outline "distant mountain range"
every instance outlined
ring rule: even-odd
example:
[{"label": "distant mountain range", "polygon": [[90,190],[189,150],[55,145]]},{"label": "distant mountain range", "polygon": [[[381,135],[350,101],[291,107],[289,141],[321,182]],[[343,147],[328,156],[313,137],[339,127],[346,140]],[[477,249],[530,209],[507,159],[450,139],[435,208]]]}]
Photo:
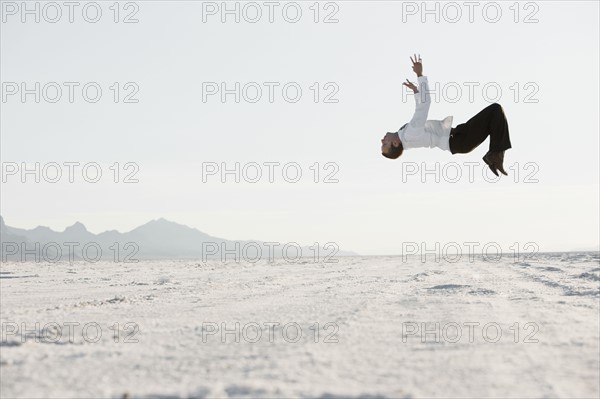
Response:
[{"label": "distant mountain range", "polygon": [[331,260],[341,256],[357,256],[352,252],[339,250],[336,244],[319,243],[319,248],[306,246],[301,247],[296,243],[230,240],[211,236],[194,228],[163,219],[153,220],[128,232],[122,233],[112,230],[97,234],[90,233],[83,224],[78,222],[60,232],[41,226],[28,230],[7,226],[0,215],[0,240],[2,261],[57,261],[80,260],[94,261],[98,259],[130,262],[145,259],[187,259],[245,261],[267,260],[284,256],[292,263],[299,262],[298,255],[304,260]]}]

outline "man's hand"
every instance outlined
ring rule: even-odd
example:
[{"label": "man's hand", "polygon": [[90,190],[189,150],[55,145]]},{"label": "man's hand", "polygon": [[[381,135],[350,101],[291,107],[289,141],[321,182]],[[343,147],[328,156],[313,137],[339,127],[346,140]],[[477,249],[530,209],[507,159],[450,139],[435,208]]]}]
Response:
[{"label": "man's hand", "polygon": [[407,79],[406,79],[408,83],[404,82],[403,85],[404,85],[412,90],[413,90],[414,93],[418,93],[419,92],[416,86],[411,82]]},{"label": "man's hand", "polygon": [[413,60],[413,57],[411,57],[411,60],[413,64],[412,70],[416,73],[417,77],[421,77],[422,75],[423,68],[420,55],[417,57],[416,53]]}]

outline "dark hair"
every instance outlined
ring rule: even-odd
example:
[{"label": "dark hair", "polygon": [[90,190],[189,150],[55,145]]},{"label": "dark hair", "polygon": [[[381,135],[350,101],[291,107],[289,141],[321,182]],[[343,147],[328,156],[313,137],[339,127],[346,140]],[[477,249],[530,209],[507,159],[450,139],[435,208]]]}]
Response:
[{"label": "dark hair", "polygon": [[390,159],[396,159],[402,155],[403,151],[403,148],[401,140],[400,143],[398,147],[394,147],[392,144],[387,153],[382,153],[383,156]]}]

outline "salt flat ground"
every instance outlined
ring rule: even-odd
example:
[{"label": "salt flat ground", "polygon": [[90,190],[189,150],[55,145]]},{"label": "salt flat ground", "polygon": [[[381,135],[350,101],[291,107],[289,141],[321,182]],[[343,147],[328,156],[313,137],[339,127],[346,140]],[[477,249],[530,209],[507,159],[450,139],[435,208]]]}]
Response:
[{"label": "salt flat ground", "polygon": [[0,273],[2,338],[0,349],[1,398],[24,397],[111,397],[148,398],[171,397],[410,397],[520,397],[598,398],[600,393],[599,302],[599,256],[593,253],[540,254],[534,259],[515,263],[507,259],[496,263],[475,259],[452,263],[397,257],[342,257],[337,264],[309,263],[291,265],[282,260],[252,264],[182,261],[161,261],[120,264],[113,263],[75,264],[4,263]]}]

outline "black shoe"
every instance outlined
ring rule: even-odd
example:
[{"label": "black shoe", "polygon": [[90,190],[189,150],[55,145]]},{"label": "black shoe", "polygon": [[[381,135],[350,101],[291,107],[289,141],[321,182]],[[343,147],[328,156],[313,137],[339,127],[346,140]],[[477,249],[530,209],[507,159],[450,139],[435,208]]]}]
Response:
[{"label": "black shoe", "polygon": [[494,174],[499,177],[497,170],[499,170],[502,174],[507,175],[503,167],[504,155],[504,151],[489,151],[483,158],[484,162],[488,165]]}]

